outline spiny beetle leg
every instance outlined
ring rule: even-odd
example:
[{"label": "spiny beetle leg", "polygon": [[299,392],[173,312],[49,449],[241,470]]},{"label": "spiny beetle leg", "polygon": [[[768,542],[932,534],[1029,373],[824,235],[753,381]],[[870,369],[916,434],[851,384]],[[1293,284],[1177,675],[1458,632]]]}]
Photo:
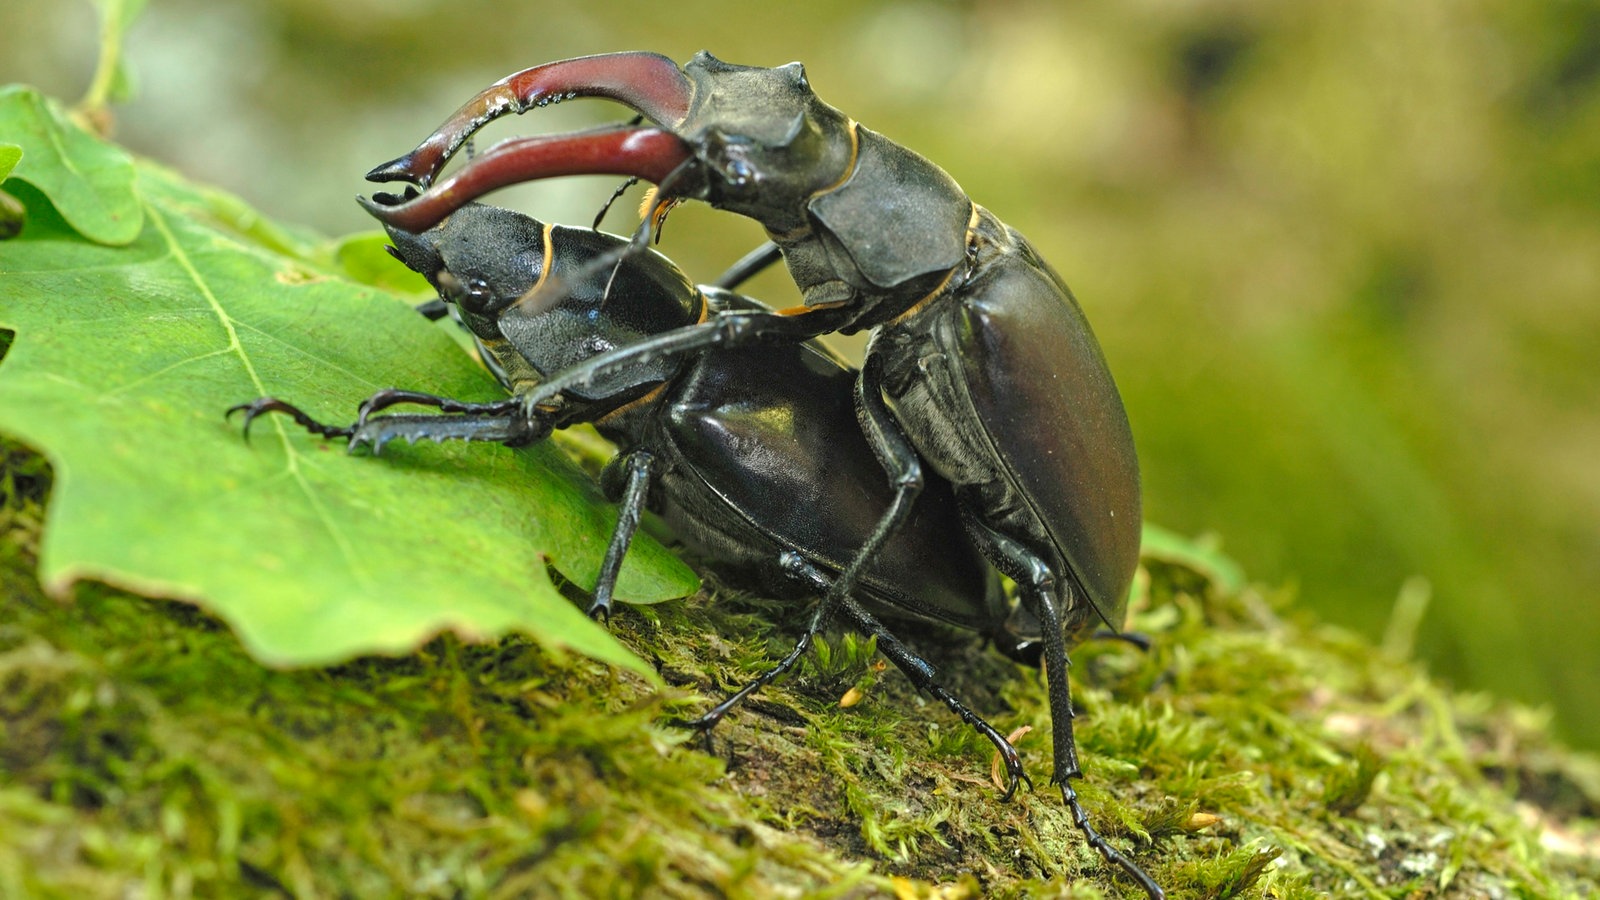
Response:
[{"label": "spiny beetle leg", "polygon": [[236,413],[242,411],[246,414],[242,424],[244,437],[248,442],[251,424],[260,416],[270,412],[276,412],[288,415],[300,426],[310,432],[325,438],[350,438],[356,429],[352,426],[332,426],[319,422],[295,406],[273,397],[262,397],[253,401],[231,407],[225,411],[225,418],[229,418]]},{"label": "spiny beetle leg", "polygon": [[1019,542],[995,530],[964,510],[963,514],[969,533],[994,566],[1014,581],[1038,619],[1042,634],[1044,668],[1051,715],[1054,768],[1050,782],[1059,786],[1063,801],[1086,842],[1111,864],[1123,870],[1153,900],[1164,900],[1166,894],[1142,868],[1118,851],[1095,830],[1070,781],[1082,777],[1072,725],[1074,715],[1068,679],[1070,661],[1067,654],[1059,597],[1072,598],[1070,585],[1061,590],[1055,574],[1046,563]]},{"label": "spiny beetle leg", "polygon": [[371,446],[374,454],[381,453],[383,447],[392,440],[403,439],[412,444],[424,440],[438,442],[453,440],[500,443],[509,446],[522,446],[547,436],[551,430],[547,423],[530,421],[519,412],[510,415],[406,414],[375,416],[358,425],[350,439],[351,451],[362,445]]},{"label": "spiny beetle leg", "polygon": [[587,614],[593,619],[609,622],[614,590],[621,566],[641,519],[654,468],[654,455],[644,451],[634,451],[621,460],[607,467],[607,477],[615,477],[613,473],[625,470],[625,480],[618,505],[618,519],[606,551]]},{"label": "spiny beetle leg", "polygon": [[1024,783],[1032,791],[1033,783],[1026,773],[1017,749],[986,721],[973,712],[936,680],[936,673],[931,665],[904,645],[874,617],[853,600],[846,599],[844,613],[862,631],[877,638],[877,648],[906,675],[913,685],[933,696],[991,742],[999,753],[1007,771],[1007,784],[1000,799],[1007,801],[1013,797],[1019,785]]},{"label": "spiny beetle leg", "polygon": [[403,181],[423,186],[431,184],[443,166],[468,138],[490,121],[508,113],[516,113],[577,97],[604,97],[621,102],[652,121],[665,125],[676,125],[687,115],[692,85],[674,60],[655,53],[628,51],[550,62],[507,76],[470,99],[410,153],[374,168],[365,177],[374,182]]},{"label": "spiny beetle leg", "polygon": [[1089,637],[1095,640],[1119,641],[1130,645],[1146,653],[1150,651],[1153,645],[1151,637],[1141,632],[1123,631],[1116,631],[1106,628],[1102,628],[1093,632]]},{"label": "spiny beetle leg", "polygon": [[399,404],[408,404],[434,407],[445,413],[456,413],[493,416],[504,415],[520,408],[518,401],[510,399],[482,403],[463,401],[426,393],[390,388],[373,393],[358,408],[357,428],[364,426],[372,414]]}]

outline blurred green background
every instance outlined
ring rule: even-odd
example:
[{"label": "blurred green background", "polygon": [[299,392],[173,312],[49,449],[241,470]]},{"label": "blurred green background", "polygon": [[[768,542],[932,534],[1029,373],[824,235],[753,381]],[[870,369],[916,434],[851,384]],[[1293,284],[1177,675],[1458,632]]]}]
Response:
[{"label": "blurred green background", "polygon": [[[243,194],[270,215],[340,233],[370,226],[352,200],[366,168],[406,150],[470,94],[508,72],[546,60],[618,49],[653,49],[682,60],[703,47],[733,62],[774,65],[799,58],[823,99],[941,163],[982,203],[1029,236],[1074,287],[1096,328],[1126,398],[1143,461],[1148,520],[1185,532],[1216,531],[1256,579],[1291,584],[1321,617],[1382,637],[1399,596],[1429,598],[1416,652],[1456,682],[1550,705],[1570,738],[1600,747],[1600,740],[1600,258],[1600,4],[1511,0],[1250,0],[1030,3],[505,3],[498,0],[153,0],[132,32],[128,52],[138,95],[119,111],[115,136],[144,153]],[[0,12],[0,81],[28,81],[68,99],[83,92],[95,60],[95,18],[88,2],[6,0]],[[662,248],[699,279],[708,279],[761,238],[754,225],[700,207],[674,213]],[[496,196],[547,219],[586,223],[612,183],[572,180]],[[497,133],[568,128],[619,115],[615,106],[586,101],[506,124]],[[750,292],[782,305],[796,298],[780,272],[755,281]]]}]

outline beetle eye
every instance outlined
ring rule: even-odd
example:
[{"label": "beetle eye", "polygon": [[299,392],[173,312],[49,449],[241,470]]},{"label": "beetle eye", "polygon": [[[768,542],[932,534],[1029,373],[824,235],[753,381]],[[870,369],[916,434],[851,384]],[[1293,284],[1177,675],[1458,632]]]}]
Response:
[{"label": "beetle eye", "polygon": [[477,276],[463,277],[442,269],[434,277],[442,298],[467,310],[475,312],[484,312],[492,297],[488,282],[484,278]]},{"label": "beetle eye", "polygon": [[722,158],[718,167],[723,180],[729,188],[749,188],[758,178],[756,168],[747,157],[747,146],[734,143],[722,146]]}]

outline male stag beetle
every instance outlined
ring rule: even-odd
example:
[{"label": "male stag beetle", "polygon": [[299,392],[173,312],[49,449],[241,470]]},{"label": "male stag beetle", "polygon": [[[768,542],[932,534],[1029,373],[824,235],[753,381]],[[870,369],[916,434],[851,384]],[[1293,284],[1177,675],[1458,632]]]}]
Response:
[{"label": "male stag beetle", "polygon": [[[1137,460],[1126,413],[1098,343],[1069,289],[1024,238],[974,202],[935,163],[861,126],[814,95],[798,62],[774,69],[730,65],[702,52],[682,68],[659,54],[628,52],[554,62],[509,76],[469,101],[411,153],[371,170],[371,181],[406,181],[425,189],[418,197],[378,197],[364,205],[381,221],[410,230],[425,228],[476,196],[512,182],[579,173],[619,174],[645,178],[658,185],[658,205],[637,236],[641,246],[672,201],[695,198],[758,220],[781,253],[807,305],[785,313],[736,313],[616,350],[547,382],[527,397],[528,411],[617,368],[705,348],[804,340],[826,332],[876,328],[856,388],[858,416],[895,489],[894,503],[838,579],[824,603],[839,604],[881,542],[903,524],[924,481],[920,460],[953,483],[967,530],[992,564],[1015,580],[1041,640],[1052,711],[1056,783],[1087,841],[1155,898],[1164,894],[1149,876],[1096,833],[1069,782],[1082,776],[1073,735],[1066,646],[1098,617],[1114,629],[1121,627],[1140,544],[1141,509]],[[452,177],[433,183],[452,154],[491,118],[579,96],[608,97],[634,109],[648,123],[507,140],[474,158]]]},{"label": "male stag beetle", "polygon": [[[726,350],[632,367],[565,395],[561,409],[535,421],[522,414],[521,399],[476,404],[394,389],[369,397],[353,426],[326,426],[285,401],[265,397],[236,407],[249,421],[268,412],[286,413],[313,433],[379,449],[394,438],[491,441],[517,445],[544,438],[552,428],[590,421],[621,449],[601,479],[621,507],[589,613],[608,616],[616,575],[646,503],[708,560],[783,597],[825,594],[892,499],[852,410],[854,372],[814,342],[767,349]],[[591,264],[627,246],[622,239],[587,229],[546,225],[513,211],[473,204],[421,235],[390,228],[397,256],[431,282],[472,333],[496,373],[515,396],[527,393],[544,377],[607,349],[733,309],[762,310],[754,301],[722,289],[694,287],[670,261],[652,251],[630,257],[615,272]],[[917,685],[937,698],[996,745],[1008,767],[1007,798],[1026,777],[1018,754],[1004,737],[939,684],[933,667],[906,647],[878,618],[934,620],[983,633],[1015,656],[1024,642],[1007,631],[1008,604],[978,551],[966,537],[949,483],[932,480],[905,527],[878,551],[840,612],[848,625],[877,638],[877,647]],[[797,645],[781,662],[688,726],[708,731],[741,700],[795,666],[826,621],[815,615]],[[372,415],[403,402],[436,406],[440,414]]]}]

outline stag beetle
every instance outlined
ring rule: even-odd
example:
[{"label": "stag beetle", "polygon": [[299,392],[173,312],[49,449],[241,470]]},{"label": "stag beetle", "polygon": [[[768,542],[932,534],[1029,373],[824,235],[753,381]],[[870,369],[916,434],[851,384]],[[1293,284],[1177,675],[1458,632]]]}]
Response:
[{"label": "stag beetle", "polygon": [[[682,68],[657,54],[627,52],[554,62],[508,76],[469,101],[411,153],[371,170],[369,180],[407,182],[425,189],[418,197],[377,197],[364,203],[379,220],[403,228],[422,229],[479,194],[518,181],[585,172],[647,178],[658,186],[656,214],[646,218],[635,240],[640,247],[671,202],[696,198],[762,223],[804,296],[804,308],[782,313],[733,313],[602,355],[546,383],[525,398],[528,411],[616,368],[699,349],[804,340],[826,332],[875,329],[856,388],[858,417],[894,488],[894,501],[859,552],[835,581],[825,603],[840,603],[878,547],[904,523],[925,480],[922,461],[954,484],[965,526],[988,560],[1016,581],[1042,644],[1052,712],[1056,783],[1087,841],[1155,898],[1165,896],[1150,877],[1095,832],[1070,782],[1082,776],[1072,732],[1067,646],[1097,616],[1113,629],[1120,628],[1139,551],[1141,519],[1138,465],[1128,419],[1100,347],[1069,289],[1025,239],[971,199],[936,164],[853,121],[815,96],[799,63],[773,68],[733,66],[702,52]],[[477,129],[494,117],[583,95],[619,100],[649,123],[507,140],[471,160],[457,174],[434,184],[444,164]]]},{"label": "stag beetle", "polygon": [[[474,404],[402,390],[383,390],[363,403],[355,425],[326,426],[283,400],[264,398],[228,410],[245,412],[245,424],[267,412],[286,413],[313,433],[379,449],[391,439],[476,440],[521,445],[577,422],[591,422],[621,449],[601,477],[609,495],[620,503],[618,522],[605,555],[589,614],[608,617],[615,578],[646,503],[701,555],[782,597],[824,594],[890,503],[890,494],[851,410],[854,371],[813,341],[776,348],[721,351],[634,367],[564,395],[564,406],[536,420],[523,416],[519,399]],[[545,376],[612,347],[732,309],[760,310],[755,301],[716,287],[696,288],[668,259],[653,252],[630,257],[613,273],[589,263],[614,253],[625,241],[596,231],[543,224],[519,213],[474,203],[421,235],[390,228],[396,256],[431,282],[473,335],[496,373],[515,396],[528,392]],[[999,748],[1008,770],[1007,798],[1027,779],[1016,751],[1004,737],[939,684],[933,667],[909,649],[879,618],[930,620],[984,633],[1012,655],[1025,655],[1028,642],[1008,632],[1008,603],[978,550],[966,539],[950,484],[935,479],[926,487],[908,524],[878,551],[840,613],[848,625],[877,638],[877,647],[918,686],[936,697]],[[820,606],[797,645],[781,662],[688,726],[707,732],[741,700],[795,666],[826,621]],[[432,405],[440,414],[372,415],[403,402]],[[541,303],[541,294],[560,290],[558,302]],[[435,318],[440,310],[425,304],[421,311]]]}]

